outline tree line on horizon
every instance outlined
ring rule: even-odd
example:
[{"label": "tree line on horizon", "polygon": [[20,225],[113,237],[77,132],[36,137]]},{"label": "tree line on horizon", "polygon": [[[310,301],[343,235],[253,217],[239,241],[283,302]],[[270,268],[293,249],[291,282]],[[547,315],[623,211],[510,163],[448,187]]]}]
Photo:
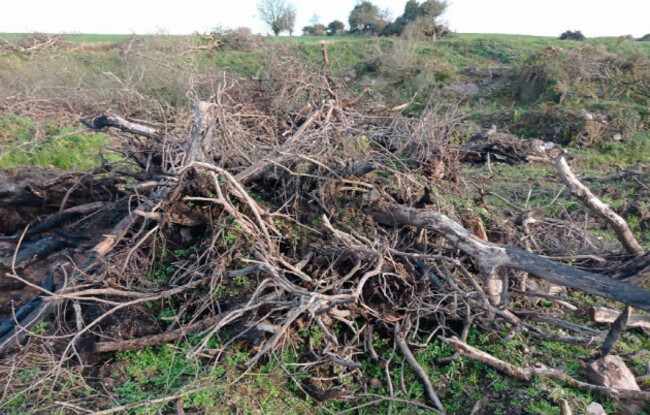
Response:
[{"label": "tree line on horizon", "polygon": [[[447,27],[439,22],[439,18],[444,12],[448,5],[447,0],[426,0],[422,2],[415,0],[408,0],[405,5],[403,14],[392,20],[388,11],[381,9],[370,1],[364,0],[357,3],[350,13],[348,19],[348,31],[341,20],[334,20],[326,25],[322,23],[317,15],[313,16],[309,25],[302,28],[303,35],[320,36],[328,36],[349,34],[354,35],[363,34],[383,36],[397,36],[405,34],[418,37],[433,38],[449,33]],[[296,18],[296,6],[286,0],[262,0],[257,6],[261,19],[276,36],[283,32],[293,35]]]},{"label": "tree line on horizon", "polygon": [[[430,39],[442,37],[451,33],[448,27],[439,18],[446,10],[449,4],[447,0],[406,0],[403,13],[392,21],[389,10],[380,8],[369,0],[358,0],[348,17],[348,27],[347,31],[345,23],[339,20],[334,20],[325,25],[320,21],[320,17],[316,13],[312,16],[310,24],[302,28],[303,36],[365,35],[386,36],[402,36]],[[287,0],[261,0],[257,6],[260,18],[276,36],[283,32],[288,32],[291,37],[295,30],[297,12],[294,4]],[[567,30],[557,37],[561,40],[585,41],[586,37],[578,30],[573,31]],[[650,41],[650,33],[638,39],[640,41]]]}]

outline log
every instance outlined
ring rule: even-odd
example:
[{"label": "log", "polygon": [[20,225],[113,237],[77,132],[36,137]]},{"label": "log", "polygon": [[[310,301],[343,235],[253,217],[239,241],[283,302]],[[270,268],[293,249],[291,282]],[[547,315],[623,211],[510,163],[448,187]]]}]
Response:
[{"label": "log", "polygon": [[606,357],[610,353],[614,346],[616,342],[624,330],[628,323],[631,314],[633,309],[628,305],[616,320],[611,324],[610,329],[603,343],[602,348],[602,352],[601,356]]},{"label": "log", "polygon": [[[0,354],[12,348],[24,340],[27,335],[27,330],[34,326],[39,322],[53,310],[53,303],[44,304],[43,299],[45,294],[37,297],[29,301],[18,309],[12,316],[0,324]],[[55,287],[52,272],[48,271],[45,279],[43,283],[43,288],[50,292],[55,292]],[[17,322],[20,327],[15,327]]]},{"label": "log", "polygon": [[29,206],[36,206],[42,203],[42,198],[33,192],[29,185],[19,184],[10,184],[6,185],[0,186],[0,207]]},{"label": "log", "polygon": [[[589,310],[589,315],[592,321],[599,323],[614,323],[622,313],[617,310],[610,309],[603,307],[591,307]],[[631,314],[628,319],[627,327],[650,329],[650,316],[639,314]]]},{"label": "log", "polygon": [[80,122],[85,126],[91,129],[98,131],[104,130],[111,127],[136,135],[142,136],[153,139],[157,141],[161,140],[164,136],[164,132],[160,131],[155,128],[148,126],[132,122],[109,112],[109,113],[97,117],[91,121],[80,119]]},{"label": "log", "polygon": [[[75,206],[71,208],[67,209],[62,212],[58,212],[29,228],[24,234],[23,238],[26,240],[38,234],[45,232],[78,215],[88,213],[101,208],[106,204],[103,202],[93,202],[83,205]],[[22,233],[11,236],[0,237],[0,241],[18,241],[21,237]]]},{"label": "log", "polygon": [[624,303],[646,311],[650,311],[650,291],[622,281],[615,280],[547,259],[520,249],[484,241],[444,215],[425,210],[410,208],[398,204],[386,205],[377,204],[366,209],[379,223],[389,226],[412,226],[434,231],[477,261],[481,270],[486,274],[494,274],[496,269],[502,267],[515,269],[527,272],[531,275],[549,282]]}]

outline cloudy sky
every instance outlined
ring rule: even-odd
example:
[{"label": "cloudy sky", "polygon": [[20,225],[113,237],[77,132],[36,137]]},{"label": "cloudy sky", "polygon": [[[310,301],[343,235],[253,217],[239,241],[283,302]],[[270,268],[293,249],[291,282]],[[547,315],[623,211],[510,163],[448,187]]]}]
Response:
[{"label": "cloudy sky", "polygon": [[[267,29],[258,21],[256,6],[259,0],[174,0],[18,0],[0,0],[5,3],[0,14],[0,32],[132,33],[145,34],[163,31],[174,34],[201,32],[216,26],[231,27],[246,26],[263,34]],[[614,36],[631,34],[638,37],[650,32],[650,0],[527,0],[449,0],[450,6],[444,17],[452,29],[464,33],[503,33],[556,36],[565,30],[580,30],[587,36]],[[307,25],[314,14],[318,15],[325,24],[335,19],[347,22],[349,11],[356,5],[356,0],[293,0],[298,12],[297,29]],[[390,10],[393,17],[400,15],[406,0],[373,0],[379,7]]]}]

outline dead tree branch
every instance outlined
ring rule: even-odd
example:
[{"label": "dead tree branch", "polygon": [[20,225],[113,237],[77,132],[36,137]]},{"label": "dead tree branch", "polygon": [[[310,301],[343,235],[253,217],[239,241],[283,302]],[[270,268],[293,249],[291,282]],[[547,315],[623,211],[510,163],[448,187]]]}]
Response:
[{"label": "dead tree branch", "polygon": [[625,303],[637,308],[650,311],[650,291],[619,281],[578,269],[567,265],[542,258],[537,255],[513,247],[499,245],[483,241],[457,223],[441,214],[421,209],[408,208],[394,203],[383,208],[371,207],[371,213],[379,223],[391,226],[413,226],[435,231],[462,251],[473,257],[485,274],[491,275],[496,269],[501,267],[517,269],[549,282]]},{"label": "dead tree branch", "polygon": [[440,339],[454,348],[454,349],[467,358],[479,361],[500,371],[508,375],[529,381],[538,376],[545,377],[563,382],[575,388],[584,392],[595,392],[613,399],[650,401],[650,392],[611,388],[611,387],[595,385],[576,380],[560,370],[543,367],[528,367],[522,368],[499,359],[487,353],[473,347],[455,338],[442,338]]},{"label": "dead tree branch", "polygon": [[634,236],[626,221],[605,204],[598,199],[590,190],[579,181],[569,166],[563,153],[553,158],[553,164],[563,182],[574,196],[585,206],[598,216],[605,220],[614,230],[619,240],[627,252],[633,255],[642,255],[646,252],[640,245]]},{"label": "dead tree branch", "polygon": [[428,398],[438,409],[440,413],[444,415],[446,412],[428,377],[422,368],[418,363],[407,345],[405,340],[401,337],[399,324],[396,324],[394,330],[394,338],[406,360],[412,368],[423,385]]}]

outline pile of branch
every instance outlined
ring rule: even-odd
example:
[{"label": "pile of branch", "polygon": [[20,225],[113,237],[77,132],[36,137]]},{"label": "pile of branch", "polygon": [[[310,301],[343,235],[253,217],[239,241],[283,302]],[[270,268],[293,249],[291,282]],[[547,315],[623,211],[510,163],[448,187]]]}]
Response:
[{"label": "pile of branch", "polygon": [[[340,379],[358,372],[365,357],[380,361],[370,340],[374,332],[393,339],[426,388],[429,407],[444,414],[444,408],[427,376],[413,356],[411,339],[424,338],[427,343],[440,333],[458,352],[473,357],[474,351],[449,338],[455,335],[465,338],[472,324],[490,324],[551,337],[546,328],[522,317],[527,310],[513,307],[513,297],[535,294],[512,289],[522,273],[548,282],[620,302],[650,312],[650,292],[629,283],[548,259],[521,247],[488,242],[485,232],[472,232],[463,227],[458,213],[445,205],[443,194],[458,194],[458,151],[449,145],[446,123],[426,117],[421,120],[385,116],[384,108],[348,92],[330,73],[325,47],[323,68],[288,67],[268,70],[266,79],[219,84],[214,100],[195,103],[193,126],[185,137],[172,136],[163,129],[106,114],[83,123],[90,128],[134,136],[125,154],[132,162],[129,167],[108,164],[93,172],[71,178],[69,192],[55,198],[40,187],[1,189],[13,200],[29,200],[49,206],[57,212],[39,211],[42,224],[59,214],[53,225],[31,233],[29,229],[4,237],[13,249],[5,268],[6,276],[39,290],[42,308],[30,311],[30,320],[20,320],[21,311],[11,313],[14,324],[0,336],[0,350],[7,351],[38,321],[56,310],[67,310],[52,337],[60,343],[62,362],[82,351],[92,354],[142,348],[184,339],[191,333],[200,333],[201,340],[187,353],[191,356],[220,355],[220,351],[209,351],[209,339],[228,331],[231,343],[243,338],[254,345],[246,363],[249,367],[292,340],[295,327],[317,327],[325,333],[325,344],[308,343],[309,353],[300,357],[311,371],[325,373],[336,365],[339,376],[318,386],[323,389],[333,388]],[[177,305],[178,314],[168,328],[129,338],[120,337],[109,323],[127,310],[162,298]],[[23,273],[52,254],[20,256],[23,251],[56,231],[88,239],[73,246],[82,259],[54,264],[41,262],[53,275],[54,284],[44,288]],[[99,200],[115,213],[109,228],[99,232],[80,227],[78,218],[60,216]],[[578,341],[604,340],[591,329],[559,320],[558,325],[584,335]],[[255,283],[231,296],[222,295],[243,277]],[[92,201],[77,197],[81,186],[107,190],[95,193]],[[154,285],[149,277],[161,267],[174,269]],[[181,250],[194,252],[171,260],[159,252]],[[452,329],[462,322],[462,332]],[[282,77],[280,72],[300,74]],[[527,380],[534,374],[520,373]]]},{"label": "pile of branch", "polygon": [[35,34],[21,37],[16,41],[10,41],[6,39],[2,39],[2,43],[0,43],[0,55],[11,53],[30,56],[30,57],[35,55],[55,52],[61,50],[69,45],[62,35],[52,34],[37,33]]}]

